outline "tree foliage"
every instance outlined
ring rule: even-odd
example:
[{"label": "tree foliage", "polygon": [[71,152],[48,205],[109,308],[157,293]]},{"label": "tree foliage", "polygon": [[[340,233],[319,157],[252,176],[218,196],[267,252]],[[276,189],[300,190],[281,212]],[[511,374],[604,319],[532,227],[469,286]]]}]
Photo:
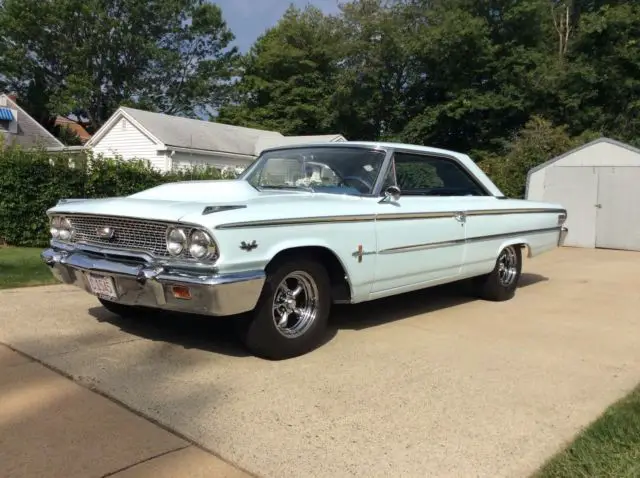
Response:
[{"label": "tree foliage", "polygon": [[2,0],[0,8],[0,87],[17,91],[24,106],[42,123],[56,114],[67,115],[71,113],[88,118],[94,130],[103,124],[119,105],[128,104],[168,113],[193,116],[202,105],[214,106],[225,100],[237,50],[228,47],[234,37],[227,27],[217,6],[204,0]]},{"label": "tree foliage", "polygon": [[[245,58],[247,67],[238,89],[234,104],[223,109],[221,120],[249,126],[275,127],[289,134],[340,132],[350,139],[367,140],[390,139],[453,149],[469,153],[487,169],[502,175],[498,180],[511,195],[523,195],[526,170],[595,136],[605,135],[640,146],[640,3],[620,0],[403,0],[354,0],[344,3],[338,16],[321,15],[316,9],[290,10],[283,19],[263,36]],[[314,120],[301,121],[303,111]]]},{"label": "tree foliage", "polygon": [[573,138],[568,134],[566,126],[554,126],[550,121],[538,116],[533,116],[521,130],[514,134],[501,153],[483,162],[482,166],[486,173],[490,175],[505,195],[512,197],[523,197],[525,192],[527,174],[529,170],[584,143],[597,138],[599,134],[588,131],[579,137]]},{"label": "tree foliage", "polygon": [[[218,122],[275,130],[290,135],[341,133],[353,140],[395,140],[465,151],[494,175],[510,195],[522,195],[526,169],[600,134],[640,146],[640,2],[628,0],[355,0],[342,2],[338,15],[326,15],[312,5],[302,9],[290,7],[276,25],[266,31],[237,63],[236,52],[229,46],[233,37],[214,2],[197,0],[0,0],[0,85],[16,89],[39,121],[46,123],[53,113],[80,112],[98,126],[122,103],[173,114],[192,115],[199,110],[218,111]],[[239,77],[231,89],[232,75]]]},{"label": "tree foliage", "polygon": [[284,134],[317,134],[329,132],[331,116],[330,101],[333,83],[338,71],[336,51],[340,44],[340,35],[335,22],[325,17],[319,9],[311,6],[302,11],[292,6],[286,12],[275,28],[271,29],[259,38],[242,62],[242,78],[237,87],[238,102],[222,108],[218,120],[227,123],[276,130]]}]

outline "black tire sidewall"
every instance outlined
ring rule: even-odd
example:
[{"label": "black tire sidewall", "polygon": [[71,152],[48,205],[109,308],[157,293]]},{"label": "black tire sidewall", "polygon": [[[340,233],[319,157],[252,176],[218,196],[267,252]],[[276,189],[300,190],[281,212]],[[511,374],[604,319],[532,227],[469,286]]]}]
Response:
[{"label": "black tire sidewall", "polygon": [[[291,358],[308,352],[319,346],[325,335],[331,304],[331,289],[329,276],[325,268],[318,262],[306,259],[297,259],[284,262],[269,268],[263,289],[258,303],[251,316],[240,330],[246,347],[257,356],[274,360]],[[316,318],[309,328],[303,335],[293,338],[286,337],[277,330],[272,314],[272,307],[274,295],[278,286],[285,277],[295,271],[303,271],[310,275],[316,283],[318,290],[318,310]]]},{"label": "black tire sidewall", "polygon": [[[522,268],[522,251],[520,247],[516,246],[507,246],[499,252],[493,271],[489,275],[484,276],[481,287],[481,296],[487,300],[500,301],[510,300],[515,294],[521,274]],[[516,276],[509,286],[505,286],[500,283],[499,270],[499,260],[504,250],[509,247],[513,248],[516,254],[517,266]]]}]

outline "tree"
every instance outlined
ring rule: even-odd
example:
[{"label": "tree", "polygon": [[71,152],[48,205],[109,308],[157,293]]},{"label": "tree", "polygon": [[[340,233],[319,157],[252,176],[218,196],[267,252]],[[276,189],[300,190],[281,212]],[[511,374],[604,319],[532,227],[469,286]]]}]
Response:
[{"label": "tree", "polygon": [[579,28],[568,55],[571,62],[562,85],[563,99],[564,119],[570,127],[569,133],[578,134],[587,129],[597,130],[608,136],[633,143],[640,146],[640,4],[612,2],[620,4],[605,5],[596,10],[582,14]]},{"label": "tree", "polygon": [[236,101],[222,108],[217,120],[227,123],[245,126],[276,130],[284,134],[296,135],[332,133],[329,100],[338,67],[336,53],[339,41],[336,23],[331,17],[327,17],[317,8],[310,6],[303,10],[291,6],[286,12],[278,24],[260,37],[242,61],[243,75],[237,87]]},{"label": "tree", "polygon": [[342,5],[340,28],[343,32],[339,74],[331,98],[334,121],[339,131],[348,137],[369,140],[396,138],[406,124],[411,110],[411,105],[407,103],[406,92],[410,71],[409,45],[416,27],[406,6],[398,4],[390,4],[383,0],[356,0]]},{"label": "tree", "polygon": [[96,130],[123,103],[168,113],[195,116],[201,104],[214,105],[224,100],[233,71],[236,50],[228,45],[233,39],[218,7],[203,0],[5,0],[0,3],[0,66],[2,86],[18,92],[29,112],[42,121],[46,117],[73,113],[87,118]]},{"label": "tree", "polygon": [[492,178],[507,197],[523,198],[525,193],[527,172],[531,169],[553,158],[593,139],[600,135],[593,132],[585,132],[581,137],[573,138],[567,133],[567,126],[554,126],[550,121],[538,116],[533,116],[524,126],[521,130],[514,134],[510,142],[506,145],[503,157],[497,156],[483,163],[483,168]]},{"label": "tree", "polygon": [[411,2],[412,17],[417,29],[411,41],[410,54],[413,71],[410,77],[407,103],[414,106],[407,126],[402,133],[402,138],[408,141],[445,147],[468,152],[481,159],[501,151],[513,132],[521,128],[532,114],[547,114],[547,110],[556,103],[554,86],[558,75],[555,63],[555,34],[547,0],[532,0],[525,2],[498,0],[487,2],[474,0],[422,1]]}]

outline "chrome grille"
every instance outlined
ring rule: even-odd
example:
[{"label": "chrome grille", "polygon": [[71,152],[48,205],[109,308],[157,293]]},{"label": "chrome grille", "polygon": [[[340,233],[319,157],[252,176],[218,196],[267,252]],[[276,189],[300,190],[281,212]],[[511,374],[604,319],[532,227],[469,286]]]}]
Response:
[{"label": "chrome grille", "polygon": [[[74,235],[71,242],[78,243],[85,243],[93,245],[101,245],[112,249],[136,251],[142,251],[157,257],[169,257],[166,247],[166,232],[169,225],[166,223],[119,217],[84,215],[65,215],[71,223],[74,230]],[[114,238],[110,239],[99,237],[97,230],[105,227],[109,227],[115,230]],[[184,228],[187,235],[191,232],[192,228]]]}]

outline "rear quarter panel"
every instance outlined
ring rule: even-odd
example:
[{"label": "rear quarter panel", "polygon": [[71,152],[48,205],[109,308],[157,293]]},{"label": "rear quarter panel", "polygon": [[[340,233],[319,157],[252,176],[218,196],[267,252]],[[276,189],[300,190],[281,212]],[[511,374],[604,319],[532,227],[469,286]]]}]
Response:
[{"label": "rear quarter panel", "polygon": [[517,200],[496,200],[491,203],[479,203],[467,212],[466,232],[467,246],[463,270],[463,275],[470,276],[488,273],[493,269],[496,260],[501,250],[509,245],[522,244],[527,246],[526,253],[531,257],[553,249],[557,247],[560,230],[559,216],[567,212],[558,204],[541,203]]}]

